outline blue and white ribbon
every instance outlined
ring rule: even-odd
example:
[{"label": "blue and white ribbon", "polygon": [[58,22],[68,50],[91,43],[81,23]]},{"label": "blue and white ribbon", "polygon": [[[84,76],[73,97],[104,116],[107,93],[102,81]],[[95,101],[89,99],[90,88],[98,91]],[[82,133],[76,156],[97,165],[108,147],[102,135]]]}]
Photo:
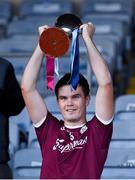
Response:
[{"label": "blue and white ribbon", "polygon": [[72,33],[72,37],[71,52],[71,57],[70,55],[71,61],[71,82],[70,80],[71,84],[71,88],[74,90],[76,90],[79,80],[79,38],[78,38],[80,31],[79,29],[75,29]]},{"label": "blue and white ribbon", "polygon": [[57,56],[55,59],[55,70],[54,70],[56,75],[57,75],[58,78],[59,76],[59,64],[58,60],[59,60]]}]

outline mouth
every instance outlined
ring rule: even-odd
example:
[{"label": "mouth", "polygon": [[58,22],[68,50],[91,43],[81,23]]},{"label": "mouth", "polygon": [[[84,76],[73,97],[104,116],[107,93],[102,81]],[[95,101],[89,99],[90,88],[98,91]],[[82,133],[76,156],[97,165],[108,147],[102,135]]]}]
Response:
[{"label": "mouth", "polygon": [[75,112],[77,110],[75,109],[67,109],[66,112]]}]

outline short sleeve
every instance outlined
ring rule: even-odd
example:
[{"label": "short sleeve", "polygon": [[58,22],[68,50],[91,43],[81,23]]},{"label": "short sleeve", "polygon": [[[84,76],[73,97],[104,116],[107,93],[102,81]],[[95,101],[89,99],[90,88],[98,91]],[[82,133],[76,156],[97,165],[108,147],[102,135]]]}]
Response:
[{"label": "short sleeve", "polygon": [[48,111],[46,118],[41,125],[42,126],[40,126],[37,128],[35,128],[37,136],[40,146],[41,146],[45,143],[46,139],[50,136],[52,136],[56,133],[58,132],[61,122],[49,112]]},{"label": "short sleeve", "polygon": [[95,142],[96,142],[97,146],[97,148],[102,149],[108,149],[109,147],[110,142],[111,140],[113,129],[113,122],[109,123],[108,125],[104,125],[95,115],[92,120],[89,123],[89,129],[93,132],[91,132]]}]

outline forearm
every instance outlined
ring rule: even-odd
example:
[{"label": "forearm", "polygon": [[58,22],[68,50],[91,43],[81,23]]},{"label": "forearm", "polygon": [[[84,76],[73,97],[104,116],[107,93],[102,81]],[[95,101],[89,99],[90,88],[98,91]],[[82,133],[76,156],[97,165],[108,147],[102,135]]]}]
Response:
[{"label": "forearm", "polygon": [[86,46],[88,51],[89,61],[91,65],[92,70],[94,73],[98,82],[98,84],[102,86],[105,85],[112,83],[111,76],[110,72],[109,71],[108,67],[104,59],[101,55],[97,49],[95,45],[90,37],[88,37],[84,39]]},{"label": "forearm", "polygon": [[96,95],[95,107],[95,111],[98,116],[102,119],[108,121],[111,117],[112,119],[114,109],[113,97],[113,86],[110,72],[109,71],[108,67],[104,59],[101,55],[99,51],[97,49],[92,40],[93,34],[94,36],[95,29],[94,25],[92,23],[88,23],[81,26],[82,30],[83,28],[82,35],[88,51],[89,59],[90,64],[93,71],[97,79],[98,83],[98,87]]},{"label": "forearm", "polygon": [[43,53],[40,48],[38,44],[34,52],[27,65],[24,72],[21,85],[22,89],[22,90],[29,91],[34,90],[36,88],[36,84],[38,77],[40,69],[42,62],[43,57]]}]

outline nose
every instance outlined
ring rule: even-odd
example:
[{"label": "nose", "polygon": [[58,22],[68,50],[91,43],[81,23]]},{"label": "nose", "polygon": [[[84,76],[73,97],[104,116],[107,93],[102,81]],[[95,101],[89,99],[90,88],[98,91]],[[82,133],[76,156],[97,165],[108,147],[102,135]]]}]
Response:
[{"label": "nose", "polygon": [[67,106],[73,106],[73,102],[72,98],[68,98],[67,101]]}]

